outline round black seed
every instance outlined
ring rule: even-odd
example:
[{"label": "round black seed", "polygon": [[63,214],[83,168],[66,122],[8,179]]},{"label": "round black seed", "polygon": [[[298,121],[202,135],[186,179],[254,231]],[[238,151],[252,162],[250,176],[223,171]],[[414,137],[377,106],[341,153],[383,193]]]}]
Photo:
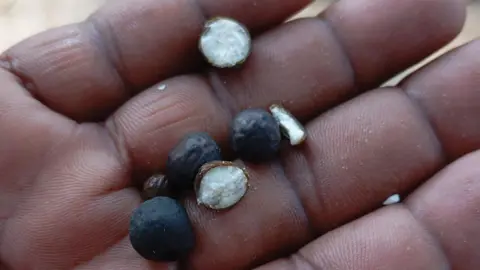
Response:
[{"label": "round black seed", "polygon": [[189,134],[182,139],[169,154],[166,167],[166,175],[173,190],[184,190],[193,189],[193,183],[200,168],[205,164],[214,161],[220,161],[222,157],[220,148],[214,140],[207,133],[199,132]]},{"label": "round black seed", "polygon": [[134,211],[131,217],[129,233],[130,240],[133,247],[141,256],[148,260],[155,261],[175,261],[185,256],[193,249],[195,242],[195,238],[191,223],[183,206],[173,199],[166,197],[156,197],[145,202]]},{"label": "round black seed", "polygon": [[281,132],[278,124],[271,114],[264,110],[260,109],[248,109],[238,114],[233,120],[231,128],[231,141],[233,149],[241,159],[251,162],[262,162],[271,160],[275,157],[280,147],[281,139]]}]

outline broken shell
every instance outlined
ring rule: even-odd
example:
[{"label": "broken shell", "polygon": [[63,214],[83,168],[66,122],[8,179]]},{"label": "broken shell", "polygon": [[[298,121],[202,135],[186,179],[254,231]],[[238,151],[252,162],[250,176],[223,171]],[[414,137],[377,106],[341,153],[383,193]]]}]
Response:
[{"label": "broken shell", "polygon": [[289,139],[291,145],[295,146],[300,144],[304,142],[307,137],[307,133],[305,129],[301,123],[289,112],[285,108],[278,104],[270,105],[270,111],[278,123],[284,136]]},{"label": "broken shell", "polygon": [[207,61],[212,65],[219,68],[225,68],[234,67],[243,63],[247,59],[251,52],[252,43],[250,34],[245,26],[231,18],[217,17],[206,22],[204,29],[199,42],[199,48]]},{"label": "broken shell", "polygon": [[249,175],[245,169],[232,162],[222,161],[216,161],[204,165],[200,170],[195,181],[195,191],[197,198],[197,203],[216,210],[226,209],[232,207],[242,199],[248,190]]},{"label": "broken shell", "polygon": [[152,176],[144,183],[142,196],[144,200],[148,200],[159,196],[166,196],[170,195],[171,191],[169,187],[168,181],[165,175],[159,174],[157,174]]}]

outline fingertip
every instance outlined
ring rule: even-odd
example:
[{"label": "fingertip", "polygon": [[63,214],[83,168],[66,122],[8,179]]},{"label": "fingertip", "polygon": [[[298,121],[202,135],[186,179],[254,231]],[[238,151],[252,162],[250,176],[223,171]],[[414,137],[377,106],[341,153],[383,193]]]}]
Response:
[{"label": "fingertip", "polygon": [[[321,14],[331,26],[349,57],[356,72],[357,84],[364,89],[369,89],[377,86],[388,79],[399,71],[403,70],[419,62],[454,39],[460,33],[466,18],[466,6],[463,0],[419,1],[415,0],[393,1],[378,1],[360,0],[356,1],[342,0],[333,5]],[[407,18],[405,14],[411,14]]]}]

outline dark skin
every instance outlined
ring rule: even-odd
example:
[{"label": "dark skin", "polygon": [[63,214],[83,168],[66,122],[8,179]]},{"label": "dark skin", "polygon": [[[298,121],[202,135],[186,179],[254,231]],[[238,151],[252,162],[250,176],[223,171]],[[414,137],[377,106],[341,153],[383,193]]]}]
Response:
[{"label": "dark skin", "polygon": [[[0,258],[2,270],[52,269],[206,269],[210,270],[260,269],[264,270],[303,269],[429,269],[476,270],[480,264],[480,135],[480,42],[472,42],[440,58],[394,87],[376,89],[389,78],[420,61],[448,43],[460,32],[465,18],[465,3],[459,0],[439,0],[435,1],[341,0],[317,17],[281,24],[288,17],[308,4],[308,0],[285,1],[217,0],[112,1],[84,22],[47,31],[14,46],[1,56],[0,85]],[[234,209],[219,213],[197,206],[192,196],[184,201],[197,236],[197,246],[185,262],[166,264],[148,262],[135,253],[127,240],[130,212],[142,202],[136,184],[155,171],[163,171],[168,151],[189,131],[208,131],[228,153],[228,124],[234,114],[248,107],[266,108],[273,102],[281,102],[308,127],[309,138],[303,146],[283,148],[277,160],[263,165],[247,165],[252,176],[250,192]],[[217,15],[230,16],[246,24],[255,34],[253,54],[241,69],[218,71],[205,66],[197,49],[197,41],[205,18]],[[399,204],[382,208],[382,202],[393,193],[401,193],[404,200]]]}]

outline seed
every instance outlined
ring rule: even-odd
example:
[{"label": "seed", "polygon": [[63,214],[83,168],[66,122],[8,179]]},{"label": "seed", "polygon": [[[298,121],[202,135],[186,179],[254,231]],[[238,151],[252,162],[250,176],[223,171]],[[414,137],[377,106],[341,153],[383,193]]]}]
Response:
[{"label": "seed", "polygon": [[198,170],[206,163],[222,159],[221,150],[215,141],[207,133],[199,132],[195,132],[187,135],[173,148],[168,157],[166,167],[166,176],[172,189],[176,191],[188,190],[193,188],[193,183]]},{"label": "seed", "polygon": [[151,176],[144,184],[143,189],[142,196],[144,200],[148,200],[158,196],[169,196],[171,195],[171,191],[169,187],[168,181],[165,175],[159,174],[158,174]]},{"label": "seed", "polygon": [[232,122],[230,139],[232,144],[232,148],[241,159],[251,162],[256,163],[270,160],[274,158],[279,150],[281,141],[281,135],[279,125],[270,113],[262,109],[247,109],[236,116]]},{"label": "seed", "polygon": [[295,146],[300,144],[304,142],[307,138],[307,134],[305,129],[295,117],[283,107],[279,105],[275,104],[270,106],[270,110],[273,116],[276,120],[280,126],[281,130],[285,137],[289,139],[291,145]]},{"label": "seed", "polygon": [[247,172],[244,168],[240,167],[232,162],[221,161],[217,161],[203,165],[197,177],[195,183],[195,189],[198,204],[203,205],[209,208],[217,210],[231,208],[241,200],[247,192],[249,176]]},{"label": "seed", "polygon": [[243,63],[248,57],[250,55],[252,46],[251,37],[246,27],[240,23],[230,18],[216,17],[206,22],[203,33],[200,38],[199,45],[200,50],[208,62],[212,65],[219,68],[225,68],[234,67]]},{"label": "seed", "polygon": [[133,213],[131,217],[129,232],[129,236],[132,246],[140,256],[148,260],[155,261],[175,261],[185,256],[193,249],[195,242],[195,238],[192,226],[187,214],[185,208],[176,201],[167,197],[156,197],[141,204]]}]

